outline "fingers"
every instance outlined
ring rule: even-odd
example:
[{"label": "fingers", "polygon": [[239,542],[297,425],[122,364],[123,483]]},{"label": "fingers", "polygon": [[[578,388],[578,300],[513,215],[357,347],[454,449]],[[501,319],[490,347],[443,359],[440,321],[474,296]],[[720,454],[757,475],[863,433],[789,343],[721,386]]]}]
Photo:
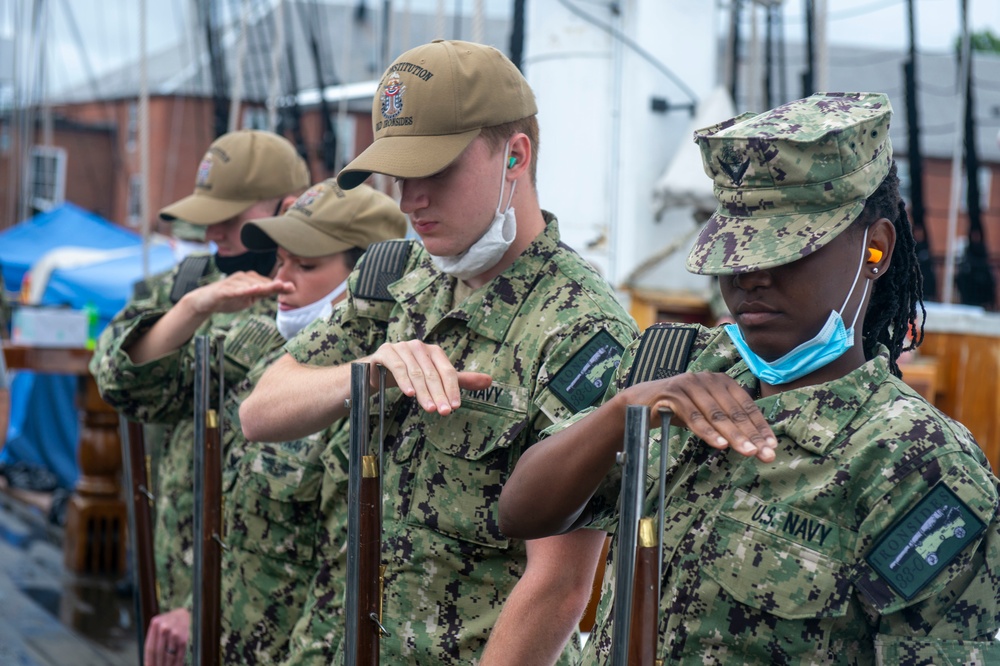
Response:
[{"label": "fingers", "polygon": [[257,300],[282,293],[290,293],[294,291],[294,285],[289,282],[271,279],[252,272],[239,272],[229,275],[224,279],[204,286],[192,291],[186,296],[197,311],[202,313],[225,312],[234,312],[248,307]]},{"label": "fingers", "polygon": [[720,449],[731,448],[745,456],[755,456],[764,463],[774,461],[777,440],[759,409],[743,387],[726,375],[719,373],[686,373],[660,382],[649,382],[644,390],[656,392],[642,401],[654,408],[667,408],[674,412],[675,418],[710,446]]},{"label": "fingers", "polygon": [[451,413],[461,405],[460,389],[477,390],[489,387],[492,381],[489,375],[475,372],[458,372],[440,347],[412,340],[405,342],[383,344],[370,360],[386,367],[394,382],[405,395],[415,398],[424,410],[446,415]]},{"label": "fingers", "polygon": [[490,375],[484,373],[474,372],[458,372],[458,382],[461,389],[472,391],[483,390],[489,388],[492,383],[492,379]]},{"label": "fingers", "polygon": [[154,617],[151,621],[144,645],[143,663],[147,666],[183,666],[190,629],[190,616],[187,610],[180,608]]}]

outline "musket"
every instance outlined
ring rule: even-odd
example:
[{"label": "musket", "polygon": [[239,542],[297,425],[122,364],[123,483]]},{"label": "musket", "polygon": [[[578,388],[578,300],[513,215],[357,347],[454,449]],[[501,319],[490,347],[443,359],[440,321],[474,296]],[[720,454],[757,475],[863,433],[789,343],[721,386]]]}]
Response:
[{"label": "musket", "polygon": [[377,449],[372,453],[369,416],[370,402],[370,366],[366,363],[351,363],[349,475],[348,494],[348,537],[346,605],[345,663],[358,666],[379,664],[379,638],[390,635],[382,623],[382,597],[385,568],[381,566],[382,492],[381,488],[384,432],[385,368],[379,365],[378,401],[379,405],[379,429]]},{"label": "musket", "polygon": [[120,435],[122,450],[124,483],[130,494],[127,504],[133,575],[135,582],[135,613],[140,665],[143,659],[143,648],[150,621],[159,613],[151,511],[156,498],[149,489],[149,457],[145,450],[143,425],[120,416]]},{"label": "musket", "polygon": [[218,375],[219,386],[218,411],[209,407],[211,340],[207,335],[195,336],[194,424],[195,428],[194,455],[194,569],[192,626],[193,640],[192,647],[195,666],[215,666],[221,663],[221,637],[220,622],[221,600],[221,555],[225,545],[222,539],[221,472],[222,462],[221,441],[221,417],[224,393],[224,352],[222,340],[217,339]]},{"label": "musket", "polygon": [[628,405],[627,410],[623,451],[618,454],[618,462],[623,466],[618,550],[615,574],[616,588],[612,629],[612,666],[653,666],[657,664],[658,612],[663,556],[662,536],[664,521],[664,486],[667,454],[666,445],[671,412],[660,409],[661,441],[657,519],[641,516],[645,497],[645,483],[648,448],[649,410],[643,405]]}]

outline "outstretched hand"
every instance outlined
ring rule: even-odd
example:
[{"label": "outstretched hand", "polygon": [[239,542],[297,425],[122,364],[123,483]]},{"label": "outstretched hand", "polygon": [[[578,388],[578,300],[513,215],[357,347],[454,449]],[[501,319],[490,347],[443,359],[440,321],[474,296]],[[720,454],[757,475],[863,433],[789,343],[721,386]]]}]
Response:
[{"label": "outstretched hand", "polygon": [[387,385],[396,385],[405,395],[415,398],[425,411],[448,415],[461,405],[460,389],[481,390],[489,387],[493,381],[488,374],[475,372],[461,372],[456,369],[440,347],[415,340],[395,343],[384,343],[367,361],[385,366]]},{"label": "outstretched hand", "polygon": [[292,293],[295,289],[294,285],[290,282],[268,278],[253,272],[239,272],[234,273],[219,281],[208,284],[191,291],[184,297],[195,312],[206,315],[214,313],[230,313],[244,310],[260,299],[281,293]]},{"label": "outstretched hand", "polygon": [[670,409],[674,415],[672,422],[681,423],[693,433],[714,448],[720,449],[731,448],[745,456],[755,456],[763,462],[772,462],[775,458],[776,437],[761,412],[745,389],[729,376],[721,373],[702,372],[681,374],[667,379],[637,384],[622,392],[619,399],[628,404],[645,404],[653,410]]}]

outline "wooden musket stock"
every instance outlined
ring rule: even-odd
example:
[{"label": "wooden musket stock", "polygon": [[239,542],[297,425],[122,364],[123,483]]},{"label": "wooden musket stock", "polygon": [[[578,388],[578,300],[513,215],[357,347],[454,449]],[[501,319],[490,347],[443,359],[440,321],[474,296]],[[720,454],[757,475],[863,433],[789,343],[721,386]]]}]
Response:
[{"label": "wooden musket stock", "polygon": [[126,485],[130,494],[128,505],[130,524],[131,546],[136,593],[137,627],[139,634],[140,655],[151,619],[159,613],[151,511],[153,506],[154,498],[149,488],[147,465],[148,459],[145,450],[143,424],[122,418],[121,422],[124,468]]},{"label": "wooden musket stock", "polygon": [[384,568],[381,564],[382,507],[381,468],[384,419],[384,368],[379,367],[379,429],[377,455],[371,453],[369,412],[370,398],[370,369],[367,363],[352,363],[351,371],[349,476],[348,491],[348,539],[346,608],[345,663],[361,666],[377,666],[379,662],[379,639],[388,633],[382,625],[382,608]]},{"label": "wooden musket stock", "polygon": [[216,666],[221,663],[221,558],[224,545],[222,538],[222,487],[221,414],[224,391],[224,352],[221,339],[217,341],[219,392],[219,411],[209,408],[210,366],[210,339],[206,336],[195,336],[195,358],[194,415],[195,431],[194,454],[194,603],[192,619],[192,652],[195,666]]}]

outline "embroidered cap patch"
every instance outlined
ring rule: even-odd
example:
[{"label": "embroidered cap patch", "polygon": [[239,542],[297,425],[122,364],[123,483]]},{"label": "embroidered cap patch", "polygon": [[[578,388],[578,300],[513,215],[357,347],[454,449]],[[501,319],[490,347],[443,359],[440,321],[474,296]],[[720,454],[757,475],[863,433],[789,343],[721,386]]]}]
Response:
[{"label": "embroidered cap patch", "polygon": [[889,529],[865,558],[869,565],[905,599],[910,600],[922,589],[985,529],[985,524],[944,483],[938,483],[920,502]]},{"label": "embroidered cap patch", "polygon": [[624,348],[606,331],[602,330],[593,337],[556,373],[550,384],[550,388],[567,407],[576,412],[592,405],[597,398],[604,393],[619,363]]}]

